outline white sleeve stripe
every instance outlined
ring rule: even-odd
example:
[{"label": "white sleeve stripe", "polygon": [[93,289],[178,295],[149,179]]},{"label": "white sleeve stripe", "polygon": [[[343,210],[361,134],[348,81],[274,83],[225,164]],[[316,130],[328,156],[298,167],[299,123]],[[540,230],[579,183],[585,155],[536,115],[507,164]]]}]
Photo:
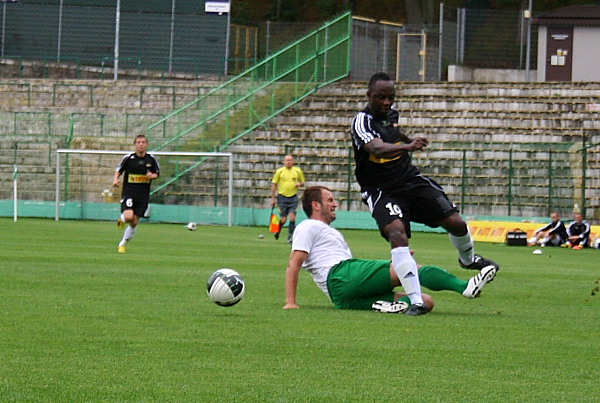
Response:
[{"label": "white sleeve stripe", "polygon": [[131,155],[132,154],[128,154],[124,156],[119,164],[116,168],[116,171],[119,172],[124,168],[125,163],[129,158]]},{"label": "white sleeve stripe", "polygon": [[364,143],[368,143],[374,139],[370,126],[370,117],[363,112],[359,112],[355,118],[354,123],[354,131],[356,134]]},{"label": "white sleeve stripe", "polygon": [[160,170],[160,165],[157,159],[157,158],[150,154],[149,154],[152,159],[153,159],[156,166],[157,174]]}]

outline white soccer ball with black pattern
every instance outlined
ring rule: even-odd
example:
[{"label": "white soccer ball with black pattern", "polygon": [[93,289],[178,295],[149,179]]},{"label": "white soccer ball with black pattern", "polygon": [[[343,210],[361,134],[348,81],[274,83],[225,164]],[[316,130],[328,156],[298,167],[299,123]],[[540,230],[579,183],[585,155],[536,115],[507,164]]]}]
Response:
[{"label": "white soccer ball with black pattern", "polygon": [[207,292],[210,299],[218,305],[226,307],[235,305],[241,300],[244,295],[245,289],[245,284],[243,279],[237,271],[227,268],[223,268],[214,272],[210,277],[207,284]]}]

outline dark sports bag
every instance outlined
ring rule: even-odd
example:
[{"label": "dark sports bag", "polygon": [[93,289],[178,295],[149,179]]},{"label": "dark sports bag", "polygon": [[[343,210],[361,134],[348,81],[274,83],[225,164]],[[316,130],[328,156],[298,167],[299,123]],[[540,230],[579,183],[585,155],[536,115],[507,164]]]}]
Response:
[{"label": "dark sports bag", "polygon": [[506,245],[513,246],[526,246],[527,244],[527,233],[517,228],[512,231],[509,231],[506,236]]}]

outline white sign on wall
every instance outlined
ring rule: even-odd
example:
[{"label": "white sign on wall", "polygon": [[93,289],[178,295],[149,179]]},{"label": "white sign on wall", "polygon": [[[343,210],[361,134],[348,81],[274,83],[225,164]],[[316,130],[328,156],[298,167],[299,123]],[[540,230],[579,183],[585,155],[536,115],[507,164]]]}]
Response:
[{"label": "white sign on wall", "polygon": [[230,11],[230,4],[229,0],[221,1],[216,1],[212,0],[214,1],[206,1],[205,4],[205,12],[208,13],[217,13],[220,15],[224,13],[229,13]]}]

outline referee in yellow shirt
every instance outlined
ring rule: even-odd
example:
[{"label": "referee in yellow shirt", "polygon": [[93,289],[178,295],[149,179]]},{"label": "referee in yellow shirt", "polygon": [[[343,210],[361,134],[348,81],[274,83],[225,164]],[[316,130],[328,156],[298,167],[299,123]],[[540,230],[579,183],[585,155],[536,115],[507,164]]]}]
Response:
[{"label": "referee in yellow shirt", "polygon": [[[278,169],[273,176],[272,183],[271,197],[272,201],[272,207],[278,206],[280,214],[280,220],[279,232],[289,216],[288,235],[287,243],[291,243],[293,234],[295,228],[296,210],[298,203],[298,188],[304,186],[305,181],[303,171],[299,168],[294,166],[294,157],[287,154],[284,158],[284,166]],[[274,234],[275,239],[279,239],[280,232]]]}]

